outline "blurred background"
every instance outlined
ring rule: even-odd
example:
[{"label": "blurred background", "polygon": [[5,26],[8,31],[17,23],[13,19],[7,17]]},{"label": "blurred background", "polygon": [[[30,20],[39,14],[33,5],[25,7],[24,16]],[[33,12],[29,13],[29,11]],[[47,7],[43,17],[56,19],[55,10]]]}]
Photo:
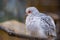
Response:
[{"label": "blurred background", "polygon": [[[60,36],[60,0],[0,0],[0,23],[10,20],[16,20],[23,23],[25,22],[25,17],[26,19],[25,14],[25,10],[27,7],[34,6],[37,8],[39,8],[37,9],[41,12],[49,15],[52,16],[56,24],[57,28],[57,32],[58,36],[57,35],[57,40],[60,40],[59,38]],[[20,38],[14,37],[10,37],[12,36],[6,35],[8,34],[2,31],[0,31],[0,40],[21,40],[19,39],[24,40],[29,40],[27,39]],[[2,34],[3,34],[3,35],[2,36]]]}]

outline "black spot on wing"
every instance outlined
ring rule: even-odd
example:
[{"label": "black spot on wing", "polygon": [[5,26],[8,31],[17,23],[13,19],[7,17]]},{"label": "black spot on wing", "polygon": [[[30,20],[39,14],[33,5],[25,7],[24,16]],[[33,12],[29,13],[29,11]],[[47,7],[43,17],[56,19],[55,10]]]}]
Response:
[{"label": "black spot on wing", "polygon": [[50,18],[46,17],[47,18],[41,18],[43,21],[49,25],[49,29],[55,30],[54,29],[54,28]]}]

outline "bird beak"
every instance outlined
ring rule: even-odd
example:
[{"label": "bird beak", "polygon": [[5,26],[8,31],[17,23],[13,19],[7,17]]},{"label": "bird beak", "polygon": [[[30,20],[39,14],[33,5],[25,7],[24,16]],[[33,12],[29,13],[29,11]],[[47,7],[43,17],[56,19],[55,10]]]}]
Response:
[{"label": "bird beak", "polygon": [[25,18],[28,16],[25,12]]},{"label": "bird beak", "polygon": [[24,15],[27,16],[27,14]]}]

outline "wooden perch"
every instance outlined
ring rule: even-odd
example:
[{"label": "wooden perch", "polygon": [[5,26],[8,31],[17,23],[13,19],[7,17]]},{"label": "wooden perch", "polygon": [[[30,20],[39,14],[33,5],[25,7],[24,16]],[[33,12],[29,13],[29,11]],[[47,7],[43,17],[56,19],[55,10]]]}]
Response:
[{"label": "wooden perch", "polygon": [[[28,39],[32,40],[36,40],[39,39],[40,40],[40,38],[38,37],[32,36],[25,33],[29,33],[26,31],[25,24],[19,22],[14,20],[10,20],[12,21],[8,21],[1,23],[0,28],[2,28],[2,30],[3,30],[9,34],[10,35],[16,37]],[[44,38],[44,40],[45,40],[45,39]]]},{"label": "wooden perch", "polygon": [[48,40],[46,39],[45,39],[33,36],[29,35],[19,34],[12,33],[11,36],[15,36],[21,38],[23,38],[33,40]]}]

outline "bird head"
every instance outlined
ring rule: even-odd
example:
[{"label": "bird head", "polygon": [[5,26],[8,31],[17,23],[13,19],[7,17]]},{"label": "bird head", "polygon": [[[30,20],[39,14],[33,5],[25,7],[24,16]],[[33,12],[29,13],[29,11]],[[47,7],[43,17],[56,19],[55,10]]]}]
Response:
[{"label": "bird head", "polygon": [[35,7],[29,7],[27,8],[26,9],[26,13],[27,15],[39,13],[38,9]]}]

